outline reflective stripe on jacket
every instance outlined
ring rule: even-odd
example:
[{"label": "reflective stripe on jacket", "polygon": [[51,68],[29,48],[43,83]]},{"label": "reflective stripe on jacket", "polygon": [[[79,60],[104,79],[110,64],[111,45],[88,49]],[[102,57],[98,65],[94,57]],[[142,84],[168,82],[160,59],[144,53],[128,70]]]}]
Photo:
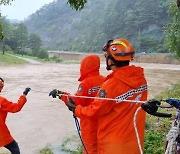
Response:
[{"label": "reflective stripe on jacket", "polygon": [[[87,149],[88,153],[89,154],[96,154],[97,152],[97,127],[98,123],[97,118],[90,120],[84,118],[80,118],[80,121],[81,133],[83,141]],[[80,83],[77,92],[74,94],[77,96],[87,96],[94,97],[96,96],[101,85],[104,82],[105,78],[106,77],[100,76],[98,72],[94,73],[92,73]],[[87,106],[91,104],[92,101],[94,101],[94,99],[90,99],[84,98],[73,97],[73,99],[77,105]],[[66,104],[67,99],[68,98],[63,96],[62,99]]]},{"label": "reflective stripe on jacket", "polygon": [[[140,104],[125,102],[118,102],[106,100],[95,100],[87,107],[83,107],[80,105],[77,106],[75,110],[75,116],[82,118],[87,118],[89,119],[98,118],[98,154],[140,154],[136,137],[133,121],[134,114],[138,107],[140,107]],[[132,100],[136,100],[147,101],[147,83],[142,68],[133,65],[131,66],[127,66],[120,68],[118,68],[106,78],[106,81],[102,85],[100,90],[98,94],[98,97],[112,98],[116,98]],[[136,121],[139,137],[140,135],[140,141],[143,148],[144,142],[144,137],[145,117],[145,113],[142,109],[138,113]]]},{"label": "reflective stripe on jacket", "polygon": [[[100,61],[100,57],[97,55],[88,55],[81,60],[80,71],[80,76],[78,80],[79,81],[81,81],[81,84],[80,82],[77,92],[74,94],[77,96],[86,96],[95,97],[97,94],[100,87],[106,78],[100,75],[99,76]],[[88,152],[88,154],[96,154],[97,152],[97,125],[98,123],[97,118],[90,120],[84,118],[80,118],[80,121],[81,133],[83,141]],[[81,98],[77,97],[72,97],[77,105],[86,106],[90,105],[94,100],[94,99]],[[61,99],[66,103],[67,103],[68,97],[63,95]],[[85,150],[84,153],[86,153]]]}]

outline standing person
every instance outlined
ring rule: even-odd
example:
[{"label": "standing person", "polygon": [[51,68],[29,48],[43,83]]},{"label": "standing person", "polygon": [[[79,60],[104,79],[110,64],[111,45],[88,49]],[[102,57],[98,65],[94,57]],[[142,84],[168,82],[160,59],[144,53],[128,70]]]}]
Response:
[{"label": "standing person", "polygon": [[[112,70],[112,73],[108,75],[105,81],[102,85],[99,91],[97,96],[100,99],[95,99],[89,106],[85,107],[81,105],[73,105],[70,100],[67,104],[78,118],[86,118],[90,119],[94,118],[98,118],[98,132],[97,136],[98,142],[98,154],[137,154],[142,153],[142,149],[144,144],[145,114],[145,113],[141,108],[137,115],[136,122],[136,126],[138,133],[139,137],[137,137],[136,138],[137,133],[135,130],[133,120],[135,113],[141,105],[124,100],[134,100],[147,101],[147,83],[143,72],[143,68],[132,65],[129,65],[130,60],[133,60],[134,56],[134,51],[133,47],[127,40],[123,39],[114,39],[116,40],[111,40],[106,43],[103,49],[106,60],[107,70]],[[108,100],[108,98],[117,99],[116,100]],[[138,143],[137,138],[140,139]]]},{"label": "standing person", "polygon": [[[23,93],[24,94],[20,96],[18,102],[16,103],[14,103],[1,96],[0,97],[0,147],[4,147],[9,150],[12,154],[20,154],[20,152],[18,144],[11,135],[6,124],[6,119],[8,112],[15,113],[20,111],[23,106],[26,102],[27,101],[26,96],[30,90],[30,88],[26,88]],[[1,77],[0,79],[0,92],[1,92],[4,86],[4,81]]]},{"label": "standing person", "polygon": [[[82,59],[80,69],[80,76],[78,80],[80,83],[77,91],[75,94],[75,96],[84,96],[95,97],[97,94],[98,90],[99,90],[102,83],[104,82],[105,78],[104,76],[100,75],[99,71],[100,65],[100,60],[99,56],[95,55],[89,55]],[[97,152],[97,119],[95,118],[91,120],[88,120],[84,118],[80,118],[80,121],[81,133],[84,144],[88,152],[88,154],[96,154]],[[82,98],[76,97],[72,97],[72,98],[76,103],[76,105],[80,105],[84,107],[90,105],[91,103],[94,99]],[[49,95],[53,97],[55,97],[59,94],[68,94],[67,92],[63,92],[56,90],[52,90]],[[59,98],[67,104],[68,100],[68,97],[63,95]],[[85,149],[84,152],[85,153],[86,153]]]}]

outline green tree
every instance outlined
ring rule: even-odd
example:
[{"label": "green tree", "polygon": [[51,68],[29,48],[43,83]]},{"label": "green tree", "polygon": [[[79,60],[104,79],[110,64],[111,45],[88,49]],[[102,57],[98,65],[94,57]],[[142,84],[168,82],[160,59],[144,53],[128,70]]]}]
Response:
[{"label": "green tree", "polygon": [[[78,10],[82,9],[84,6],[86,2],[87,4],[87,0],[68,0],[67,4],[68,2],[70,6],[75,9]],[[3,5],[7,5],[11,4],[12,1],[15,1],[13,0],[0,0],[0,5],[3,4]]]},{"label": "green tree", "polygon": [[[4,37],[2,25],[2,20],[0,20],[0,40],[3,40]],[[14,0],[0,0],[0,5],[7,5],[11,4],[12,3],[10,2]],[[1,9],[0,11],[0,19],[1,17]]]},{"label": "green tree", "polygon": [[169,7],[169,14],[171,17],[171,22],[170,20],[171,24],[170,22],[166,27],[166,45],[171,52],[175,54],[178,59],[180,59],[180,11],[178,7],[177,8],[176,4],[174,0]]},{"label": "green tree", "polygon": [[7,20],[6,19],[5,17],[1,17],[0,19],[1,27],[1,31],[0,29],[2,36],[2,41],[1,45],[2,43],[3,55],[5,51],[5,47],[8,47],[12,36],[13,35],[13,31],[12,31],[14,26]]},{"label": "green tree", "polygon": [[[85,3],[87,3],[87,0],[68,0],[67,4],[68,3],[69,3],[71,7],[77,10],[80,10],[84,8]],[[180,6],[180,0],[176,0],[176,4],[179,8]],[[131,5],[134,5],[134,1],[132,2],[131,0]]]},{"label": "green tree", "polygon": [[28,34],[27,27],[22,23],[21,23],[17,25],[15,30],[14,31],[14,39],[18,40],[17,41],[16,44],[17,42],[16,46],[17,44],[17,52],[23,55],[25,53],[25,49],[27,45],[28,41]]},{"label": "green tree", "polygon": [[177,5],[179,9],[180,7],[180,0],[177,0]]},{"label": "green tree", "polygon": [[67,4],[68,2],[69,4],[73,9],[78,10],[82,10],[80,9],[84,8],[85,3],[87,3],[87,0],[68,0]]},{"label": "green tree", "polygon": [[28,47],[31,48],[33,56],[37,56],[38,52],[38,51],[40,48],[42,44],[41,38],[37,35],[37,34],[34,33],[30,34],[28,42]]},{"label": "green tree", "polygon": [[0,5],[3,5],[1,4],[6,5],[12,4],[10,3],[13,1],[15,0],[0,0]]},{"label": "green tree", "polygon": [[4,37],[3,32],[2,26],[0,22],[0,40],[3,40]]},{"label": "green tree", "polygon": [[48,59],[48,54],[47,50],[40,48],[37,53],[37,57],[43,59]]}]

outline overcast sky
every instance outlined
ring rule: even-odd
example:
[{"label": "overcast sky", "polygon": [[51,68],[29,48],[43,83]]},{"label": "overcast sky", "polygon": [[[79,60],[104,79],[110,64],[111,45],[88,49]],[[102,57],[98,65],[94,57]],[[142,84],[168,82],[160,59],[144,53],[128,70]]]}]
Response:
[{"label": "overcast sky", "polygon": [[0,8],[2,16],[5,16],[9,19],[15,19],[22,20],[26,18],[33,13],[37,11],[36,10],[40,9],[43,5],[48,4],[51,2],[53,2],[53,0],[16,0],[12,2],[11,5],[9,5],[3,6],[5,5],[0,6]]}]

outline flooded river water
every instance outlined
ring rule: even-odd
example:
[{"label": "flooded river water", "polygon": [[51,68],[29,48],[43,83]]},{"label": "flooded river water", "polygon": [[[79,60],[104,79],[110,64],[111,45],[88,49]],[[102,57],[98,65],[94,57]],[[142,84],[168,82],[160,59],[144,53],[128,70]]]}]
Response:
[{"label": "flooded river water", "polygon": [[[71,113],[66,107],[63,102],[57,99],[54,99],[48,96],[49,92],[53,89],[58,89],[62,91],[66,91],[72,93],[74,93],[77,89],[78,84],[77,80],[79,76],[79,64],[41,64],[37,65],[27,64],[26,65],[12,66],[0,66],[0,76],[5,79],[5,84],[4,91],[0,94],[2,95],[15,102],[16,102],[18,98],[26,87],[31,87],[32,91],[27,96],[28,101],[25,105],[21,112],[14,114],[9,114],[7,120],[7,124],[11,132],[14,137],[18,142],[21,149],[22,154],[34,154],[38,153],[38,149],[42,148],[49,144],[52,145],[61,145],[64,140],[74,134],[77,134],[73,118]],[[145,75],[147,79],[149,88],[149,100],[162,91],[166,88],[179,81],[180,81],[180,65],[147,64],[138,63],[134,64],[136,65],[144,67]],[[105,66],[104,63],[101,67],[101,74],[106,75],[111,72],[105,71]]]}]

